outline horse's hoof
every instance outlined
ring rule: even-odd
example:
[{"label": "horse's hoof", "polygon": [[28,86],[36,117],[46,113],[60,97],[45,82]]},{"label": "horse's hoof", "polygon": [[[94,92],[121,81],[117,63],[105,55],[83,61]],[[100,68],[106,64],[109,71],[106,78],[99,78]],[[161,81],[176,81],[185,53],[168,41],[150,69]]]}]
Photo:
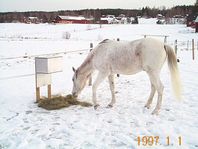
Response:
[{"label": "horse's hoof", "polygon": [[152,113],[152,115],[158,115],[159,114],[159,110],[154,110]]},{"label": "horse's hoof", "polygon": [[94,108],[96,111],[99,106],[99,104],[95,104],[97,105],[94,105]]},{"label": "horse's hoof", "polygon": [[107,108],[112,108],[114,106],[112,104],[108,104]]},{"label": "horse's hoof", "polygon": [[150,105],[145,105],[144,108],[150,109]]}]

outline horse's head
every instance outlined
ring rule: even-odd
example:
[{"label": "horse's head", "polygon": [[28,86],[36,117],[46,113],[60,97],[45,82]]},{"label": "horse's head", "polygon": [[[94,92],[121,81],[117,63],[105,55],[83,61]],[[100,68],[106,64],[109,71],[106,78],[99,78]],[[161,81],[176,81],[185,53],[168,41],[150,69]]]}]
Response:
[{"label": "horse's head", "polygon": [[73,87],[72,94],[74,97],[78,97],[78,96],[85,86],[86,82],[87,81],[86,76],[85,77],[82,73],[81,75],[78,70],[75,70],[75,68],[73,68],[74,74],[72,79],[73,83]]}]

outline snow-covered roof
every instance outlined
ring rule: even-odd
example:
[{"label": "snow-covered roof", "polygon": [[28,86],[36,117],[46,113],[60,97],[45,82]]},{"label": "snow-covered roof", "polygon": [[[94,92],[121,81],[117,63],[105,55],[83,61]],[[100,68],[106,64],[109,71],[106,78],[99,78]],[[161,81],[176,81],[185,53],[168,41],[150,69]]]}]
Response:
[{"label": "snow-covered roof", "polygon": [[86,18],[82,16],[59,16],[61,19],[66,20],[86,20]]},{"label": "snow-covered roof", "polygon": [[157,14],[158,17],[163,17],[163,15],[161,14]]},{"label": "snow-covered roof", "polygon": [[27,17],[32,20],[33,19],[38,19],[38,17]]},{"label": "snow-covered roof", "polygon": [[196,23],[198,23],[198,15],[195,20]]}]

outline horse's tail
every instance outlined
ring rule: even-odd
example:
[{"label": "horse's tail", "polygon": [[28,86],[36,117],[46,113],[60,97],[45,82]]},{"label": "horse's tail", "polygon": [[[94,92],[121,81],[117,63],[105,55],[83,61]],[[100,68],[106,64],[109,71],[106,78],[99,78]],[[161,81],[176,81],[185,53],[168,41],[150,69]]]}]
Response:
[{"label": "horse's tail", "polygon": [[177,99],[181,99],[181,85],[179,72],[177,63],[177,59],[175,54],[173,50],[170,46],[166,45],[164,47],[167,54],[168,60],[168,64],[171,76],[171,80],[174,93]]}]

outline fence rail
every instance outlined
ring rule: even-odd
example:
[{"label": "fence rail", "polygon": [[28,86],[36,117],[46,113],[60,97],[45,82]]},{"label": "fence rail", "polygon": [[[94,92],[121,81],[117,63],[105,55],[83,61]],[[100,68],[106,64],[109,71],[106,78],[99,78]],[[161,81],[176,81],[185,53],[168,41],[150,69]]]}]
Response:
[{"label": "fence rail", "polygon": [[85,51],[89,51],[89,49],[83,49],[81,50],[77,50],[69,51],[61,52],[49,53],[45,54],[31,55],[27,55],[27,54],[20,56],[12,57],[0,58],[0,60],[9,60],[23,58],[32,58],[44,56],[55,56],[64,54],[73,53]]},{"label": "fence rail", "polygon": [[[90,51],[91,48],[93,48],[93,44],[91,42],[90,47],[89,49],[75,50],[62,52],[50,53],[46,54],[34,55],[27,55],[27,54],[23,56],[14,57],[0,58],[0,62],[2,60],[10,60],[22,58],[32,58],[44,56],[55,56],[64,54],[73,53],[79,52]],[[1,77],[0,80],[0,81],[3,80],[13,79],[17,78],[26,77],[33,76],[36,74],[34,73],[32,74],[28,74],[18,75],[5,77]]]},{"label": "fence rail", "polygon": [[[195,41],[194,39],[185,41],[178,40],[170,41],[163,40],[166,41],[169,45],[173,46],[176,54],[179,50],[181,51],[183,50],[192,51],[192,58],[193,60],[197,57],[195,56],[196,52],[195,53],[196,49],[198,52],[198,40]],[[22,56],[12,57],[0,58],[0,61],[17,59],[22,58],[32,58],[44,56],[54,56],[66,54],[80,52],[86,51],[88,52],[93,48],[93,44],[91,42],[90,44],[90,48],[79,50],[66,51],[62,52],[50,53],[44,54],[32,55],[28,55],[26,54]],[[36,74],[23,74],[25,75],[20,75],[5,77],[0,78],[0,80],[15,79],[13,78],[27,77],[35,75]],[[165,37],[163,38],[169,37],[164,35],[162,36],[158,36],[161,37]],[[117,41],[121,40],[118,37]],[[147,34],[146,36],[148,36]],[[152,36],[151,34],[150,36]]]}]

